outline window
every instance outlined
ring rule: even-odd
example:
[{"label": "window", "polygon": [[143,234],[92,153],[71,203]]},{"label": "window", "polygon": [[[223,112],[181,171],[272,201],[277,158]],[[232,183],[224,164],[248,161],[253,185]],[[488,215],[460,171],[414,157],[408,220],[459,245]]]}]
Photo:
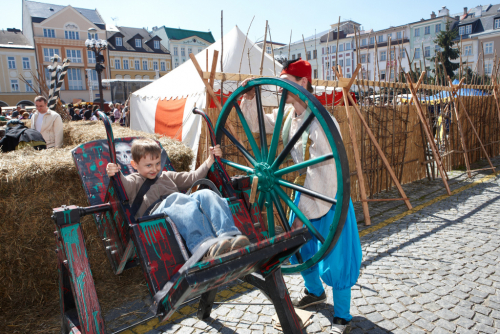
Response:
[{"label": "window", "polygon": [[93,88],[98,88],[98,76],[96,71],[94,70],[96,69],[92,69],[91,71],[90,69],[90,78],[91,84]]},{"label": "window", "polygon": [[88,32],[88,39],[96,39],[97,41],[98,37],[98,34],[96,33],[92,33]]},{"label": "window", "polygon": [[378,43],[382,43],[384,39],[383,35],[379,35],[378,38]]},{"label": "window", "polygon": [[386,72],[385,70],[381,70],[380,73],[380,80],[385,80],[386,78]]},{"label": "window", "polygon": [[490,62],[489,64],[485,64],[484,70],[484,74],[491,74],[492,72],[492,65]]},{"label": "window", "polygon": [[375,42],[375,37],[370,37],[370,44],[374,44]]},{"label": "window", "polygon": [[67,70],[68,80],[69,90],[83,90],[82,80],[81,71],[79,68],[70,68]]},{"label": "window", "polygon": [[393,51],[390,51],[390,60],[394,60],[395,58],[395,50],[391,50]]},{"label": "window", "polygon": [[435,32],[438,33],[441,31],[441,24],[436,24],[435,27]]},{"label": "window", "polygon": [[67,49],[66,52],[66,56],[71,62],[76,63],[82,63],[81,50]]},{"label": "window", "polygon": [[148,70],[148,64],[147,60],[143,60],[142,62],[143,70]]},{"label": "window", "polygon": [[115,59],[114,64],[115,62],[115,69],[117,70],[121,69],[121,64],[120,59]]},{"label": "window", "polygon": [[426,46],[424,49],[424,57],[429,58],[427,57],[431,57],[430,50],[431,49],[430,46]]},{"label": "window", "polygon": [[436,54],[441,51],[441,49],[439,45],[435,45],[435,52]]},{"label": "window", "polygon": [[183,47],[181,47],[181,56],[184,57],[185,57],[185,48]]},{"label": "window", "polygon": [[314,79],[317,79],[318,77],[317,73],[317,69],[315,69],[314,72]]},{"label": "window", "polygon": [[179,63],[177,59],[176,59],[175,63],[174,68],[177,68],[179,65]]},{"label": "window", "polygon": [[33,87],[32,80],[26,80],[25,84],[25,88],[26,92],[33,92],[32,85]]},{"label": "window", "polygon": [[161,62],[160,65],[160,70],[162,71],[166,71],[166,69],[165,62]]},{"label": "window", "polygon": [[325,53],[325,49],[323,46],[322,51],[322,55],[326,54]]},{"label": "window", "polygon": [[346,51],[351,49],[351,42],[350,44],[349,42],[345,44],[345,49]]},{"label": "window", "polygon": [[361,45],[362,46],[366,46],[367,44],[367,40],[365,37],[363,40],[362,38]]},{"label": "window", "polygon": [[140,62],[139,60],[135,60],[134,65],[135,63],[135,70],[140,70]]},{"label": "window", "polygon": [[336,45],[332,45],[334,46],[331,46],[331,53],[335,53],[336,51]]},{"label": "window", "polygon": [[174,56],[178,56],[178,47],[174,47]]},{"label": "window", "polygon": [[380,54],[380,61],[386,61],[387,59],[387,52],[385,51],[381,51]]},{"label": "window", "polygon": [[30,69],[30,64],[29,57],[23,57],[22,59],[23,65],[23,69]]},{"label": "window", "polygon": [[188,48],[188,55],[192,53],[192,48]]},{"label": "window", "polygon": [[402,32],[400,31],[396,33],[397,35],[397,37],[395,37],[399,40],[403,39],[402,38]]},{"label": "window", "polygon": [[472,26],[471,24],[466,26],[465,27],[465,33],[467,34],[471,34],[472,32]]},{"label": "window", "polygon": [[297,58],[301,58],[301,53],[298,53],[297,56]]},{"label": "window", "polygon": [[123,46],[123,42],[122,37],[117,37],[116,36],[115,41],[116,46]]},{"label": "window", "polygon": [[316,59],[317,57],[317,50],[313,50],[313,59]]},{"label": "window", "polygon": [[291,58],[292,59],[296,59],[294,53]]},{"label": "window", "polygon": [[65,31],[65,39],[78,40],[79,40],[79,33],[78,31],[74,32],[76,31]]},{"label": "window", "polygon": [[341,59],[339,60],[339,64],[342,68],[344,66],[344,62],[343,59]]},{"label": "window", "polygon": [[306,55],[307,60],[310,60],[311,58],[311,51],[308,51]]},{"label": "window", "polygon": [[270,46],[266,46],[266,53],[268,54],[272,54],[272,51]]},{"label": "window", "polygon": [[135,39],[135,47],[137,48],[141,48],[142,46],[142,40],[140,39]]},{"label": "window", "polygon": [[125,59],[123,61],[123,68],[124,70],[128,70],[129,68],[129,61]]},{"label": "window", "polygon": [[9,56],[8,59],[8,68],[11,69],[16,69],[16,66],[15,57],[13,57]]},{"label": "window", "polygon": [[44,27],[43,31],[44,37],[53,38],[55,38],[55,30],[53,29],[45,29]]},{"label": "window", "polygon": [[87,51],[88,63],[96,63],[95,53],[92,51]]},{"label": "window", "polygon": [[493,54],[493,42],[488,42],[490,43],[485,43],[484,46],[484,54]]},{"label": "window", "polygon": [[185,58],[182,58],[182,59],[183,64],[186,60]]},{"label": "window", "polygon": [[362,54],[361,56],[360,54],[360,63],[366,63],[367,56],[366,54]]},{"label": "window", "polygon": [[388,33],[390,34],[387,34],[387,40],[392,39],[392,33]]},{"label": "window", "polygon": [[392,80],[393,82],[394,78],[394,71],[395,73],[394,69],[390,69],[390,80]]},{"label": "window", "polygon": [[466,45],[465,47],[464,45],[463,55],[466,56],[472,56],[472,45]]},{"label": "window", "polygon": [[345,51],[344,50],[344,44],[340,44],[339,47],[339,52]]},{"label": "window", "polygon": [[17,79],[12,79],[10,80],[11,86],[11,91],[14,92],[19,92],[19,84]]},{"label": "window", "polygon": [[414,37],[419,37],[420,35],[420,28],[415,28],[414,31]]},{"label": "window", "polygon": [[201,48],[198,48],[198,53],[199,53],[203,50]]},{"label": "window", "polygon": [[155,61],[153,63],[153,70],[156,70],[154,71],[158,70],[158,63],[159,62]]},{"label": "window", "polygon": [[406,57],[406,53],[405,48],[403,48],[399,50],[399,58],[404,58]]},{"label": "window", "polygon": [[43,50],[44,54],[44,61],[50,62],[54,56],[55,55],[59,55],[59,49],[48,48],[44,48]]},{"label": "window", "polygon": [[500,28],[500,19],[495,19],[494,24],[494,28],[496,29]]},{"label": "window", "polygon": [[160,49],[160,41],[158,40],[154,40],[154,49]]},{"label": "window", "polygon": [[424,26],[424,35],[429,35],[430,33],[430,26],[426,26],[425,28]]},{"label": "window", "polygon": [[415,48],[415,59],[420,59],[420,55],[421,51],[420,48]]}]

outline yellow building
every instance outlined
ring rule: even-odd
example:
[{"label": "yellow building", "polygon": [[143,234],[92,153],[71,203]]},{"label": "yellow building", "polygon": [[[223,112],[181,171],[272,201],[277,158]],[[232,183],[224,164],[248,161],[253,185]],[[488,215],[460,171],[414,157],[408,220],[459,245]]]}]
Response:
[{"label": "yellow building", "polygon": [[[31,88],[36,86],[31,73],[36,73],[35,50],[20,30],[16,29],[0,30],[0,106],[14,106],[19,104],[24,106],[29,105],[33,106],[34,102],[35,94]],[[27,82],[22,81],[23,76]]]},{"label": "yellow building", "polygon": [[135,79],[150,80],[160,77],[172,70],[172,62],[170,53],[161,43],[161,38],[157,36],[151,36],[146,30],[141,28],[121,27],[116,27],[107,25],[107,37],[110,63],[111,79]]}]

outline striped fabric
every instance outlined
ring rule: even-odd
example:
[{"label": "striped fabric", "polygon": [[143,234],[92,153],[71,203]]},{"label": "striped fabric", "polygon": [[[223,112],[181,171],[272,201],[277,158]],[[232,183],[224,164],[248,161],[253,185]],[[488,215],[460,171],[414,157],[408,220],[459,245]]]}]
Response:
[{"label": "striped fabric", "polygon": [[57,84],[55,84],[57,72],[55,66],[54,68],[51,77],[51,88],[49,96],[48,105],[49,109],[54,109],[56,106],[57,101],[59,98],[59,93],[64,82],[64,79],[68,68],[70,63],[69,59],[65,59],[63,62],[62,68],[58,78],[57,79]]}]

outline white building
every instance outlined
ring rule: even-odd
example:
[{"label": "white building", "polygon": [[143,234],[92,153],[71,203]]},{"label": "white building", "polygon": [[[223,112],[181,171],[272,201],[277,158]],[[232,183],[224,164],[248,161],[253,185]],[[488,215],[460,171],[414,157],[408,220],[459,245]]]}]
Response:
[{"label": "white building", "polygon": [[211,32],[205,32],[173,28],[163,27],[153,27],[151,34],[153,36],[157,36],[161,38],[161,44],[170,51],[172,58],[172,66],[174,69],[189,59],[189,54],[192,53],[197,54],[215,42],[215,40]]}]

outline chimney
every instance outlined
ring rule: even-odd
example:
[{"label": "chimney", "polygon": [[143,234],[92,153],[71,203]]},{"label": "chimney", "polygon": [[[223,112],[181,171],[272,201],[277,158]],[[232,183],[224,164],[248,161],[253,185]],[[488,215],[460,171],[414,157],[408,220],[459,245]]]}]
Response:
[{"label": "chimney", "polygon": [[439,10],[438,15],[439,17],[448,16],[449,16],[449,10],[445,7],[447,6],[443,6],[442,9]]},{"label": "chimney", "polygon": [[436,17],[436,15],[434,11],[433,11],[430,16],[432,18],[430,19],[435,19]]},{"label": "chimney", "polygon": [[476,17],[481,17],[482,15],[482,6],[480,5],[476,7],[475,10],[475,17],[478,18]]},{"label": "chimney", "polygon": [[464,11],[463,14],[466,15],[467,15],[468,9],[467,7],[464,7]]}]

